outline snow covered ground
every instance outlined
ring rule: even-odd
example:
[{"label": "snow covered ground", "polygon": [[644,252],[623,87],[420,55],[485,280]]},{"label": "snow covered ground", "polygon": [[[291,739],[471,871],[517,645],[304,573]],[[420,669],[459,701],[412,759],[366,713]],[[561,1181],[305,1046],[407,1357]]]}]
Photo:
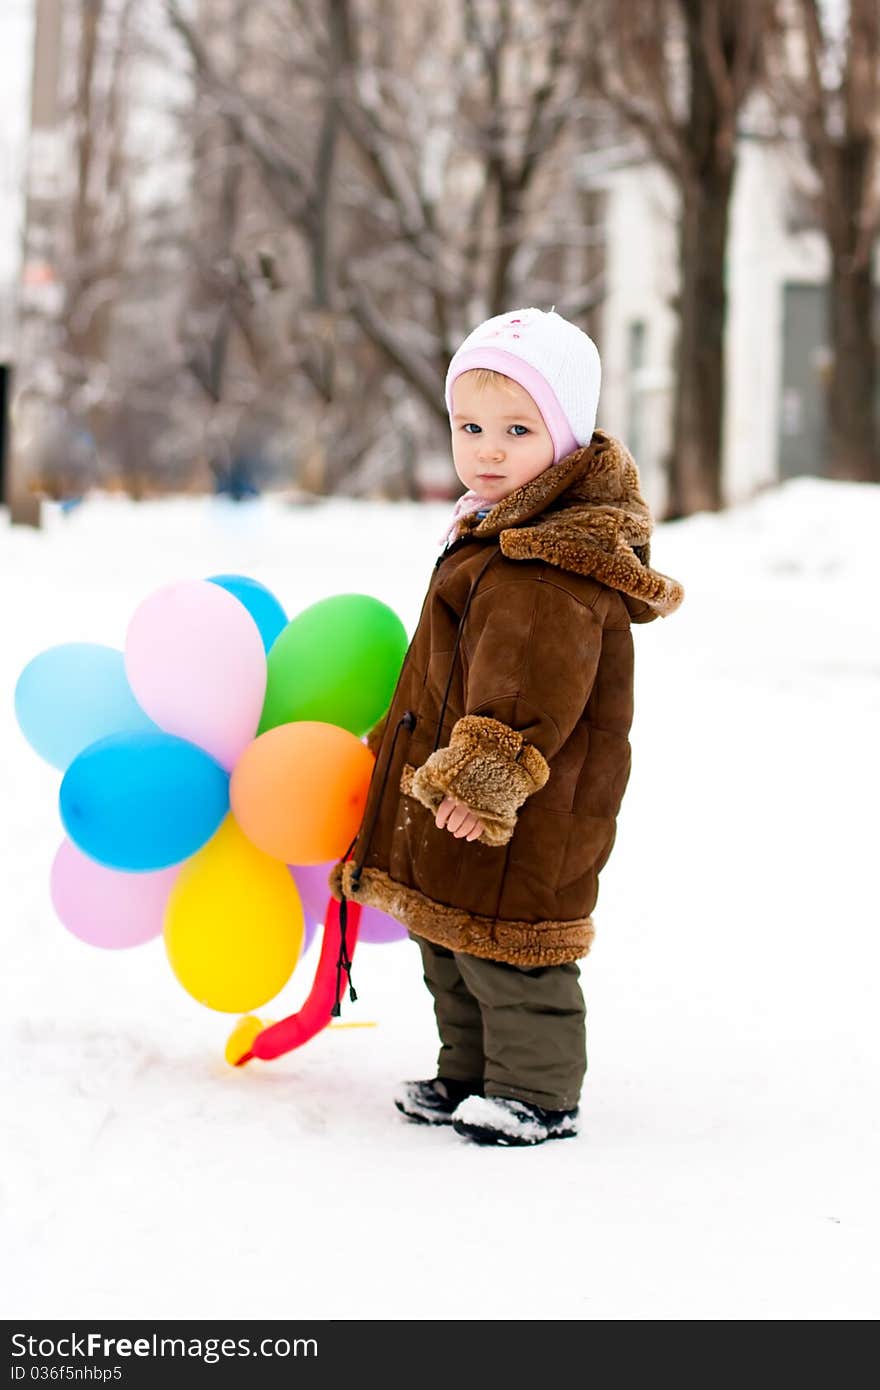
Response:
[{"label": "snow covered ground", "polygon": [[[866,1319],[878,1316],[878,912],[876,891],[880,628],[875,556],[880,524],[880,488],[800,479],[731,512],[658,528],[653,560],[687,586],[680,613],[636,631],[638,680],[633,773],[596,913],[598,939],[584,970],[590,1061],[581,1138],[528,1150],[481,1150],[446,1132],[406,1125],[389,1103],[397,1079],[433,1075],[437,1042],[413,944],[359,947],[353,973],[361,999],[343,1015],[377,1027],[329,1031],[281,1061],[231,1070],[222,1055],[234,1019],[198,1007],[171,975],[160,940],[128,952],[102,952],[74,940],[52,916],[47,876],[61,833],[56,804],[59,775],[35,757],[14,724],[12,689],[24,663],[51,644],[80,639],[122,646],[127,622],[141,598],[172,579],[239,571],[270,585],[291,613],[330,593],[366,591],[389,603],[413,630],[446,507],[336,502],[298,509],[272,498],[240,507],[212,498],[140,504],[100,497],[65,516],[51,509],[44,531],[11,530],[0,512],[0,582],[4,618],[0,651],[0,919],[2,923],[2,1315],[7,1318]],[[261,1012],[276,1019],[298,1007],[314,970],[314,947],[281,997]]]}]

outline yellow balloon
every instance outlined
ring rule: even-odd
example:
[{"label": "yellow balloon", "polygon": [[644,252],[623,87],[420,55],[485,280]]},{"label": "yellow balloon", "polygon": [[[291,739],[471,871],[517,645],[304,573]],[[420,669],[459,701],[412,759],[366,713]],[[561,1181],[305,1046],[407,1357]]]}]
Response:
[{"label": "yellow balloon", "polygon": [[304,936],[304,915],[296,887],[287,866],[253,846],[230,814],[210,841],[184,865],[172,889],[164,920],[164,941],[173,973],[186,991],[205,1006],[220,1012],[247,1013],[275,997],[289,980],[301,952]]}]

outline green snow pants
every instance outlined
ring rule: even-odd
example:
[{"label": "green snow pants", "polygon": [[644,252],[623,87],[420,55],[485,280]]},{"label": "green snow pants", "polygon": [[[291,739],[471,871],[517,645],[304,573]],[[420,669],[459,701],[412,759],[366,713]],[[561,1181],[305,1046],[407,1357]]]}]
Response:
[{"label": "green snow pants", "polygon": [[586,1069],[585,1005],[579,982],[580,970],[576,963],[536,968],[522,968],[445,949],[413,935],[422,953],[425,982],[433,997],[440,1042],[437,1076],[466,1081],[483,1078],[485,1095],[523,1099],[547,1109],[569,1110],[577,1106]]}]

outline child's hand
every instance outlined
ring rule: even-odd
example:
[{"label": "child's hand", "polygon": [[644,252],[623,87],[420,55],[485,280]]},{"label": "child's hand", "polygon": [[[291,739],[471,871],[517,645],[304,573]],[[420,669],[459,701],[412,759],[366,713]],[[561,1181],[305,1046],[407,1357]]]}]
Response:
[{"label": "child's hand", "polygon": [[435,825],[441,829],[445,828],[457,838],[465,838],[469,841],[476,840],[485,828],[483,822],[463,804],[450,797],[445,797],[439,807],[435,817]]}]

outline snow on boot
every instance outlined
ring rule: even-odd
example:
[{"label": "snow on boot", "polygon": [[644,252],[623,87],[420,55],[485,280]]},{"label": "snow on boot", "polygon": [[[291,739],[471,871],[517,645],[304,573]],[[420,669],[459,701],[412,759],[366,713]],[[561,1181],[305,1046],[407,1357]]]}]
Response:
[{"label": "snow on boot", "polygon": [[573,1137],[579,1132],[579,1112],[577,1107],[570,1110],[548,1110],[526,1101],[511,1098],[471,1096],[458,1105],[452,1118],[453,1129],[458,1134],[479,1144],[505,1146],[532,1146],[550,1139]]},{"label": "snow on boot", "polygon": [[431,1080],[402,1082],[394,1097],[394,1102],[398,1110],[412,1121],[430,1124],[451,1124],[452,1114],[464,1099],[482,1093],[482,1080],[464,1081],[438,1077]]}]

